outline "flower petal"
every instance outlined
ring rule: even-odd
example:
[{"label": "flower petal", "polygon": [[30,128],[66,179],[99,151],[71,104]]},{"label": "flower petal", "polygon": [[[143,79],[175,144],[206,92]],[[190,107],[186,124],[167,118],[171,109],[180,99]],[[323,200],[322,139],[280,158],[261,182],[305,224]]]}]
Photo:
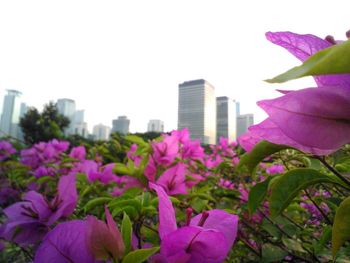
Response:
[{"label": "flower petal", "polygon": [[[239,219],[237,215],[234,215],[218,209],[214,209],[214,210],[207,211],[209,215],[202,227],[205,229],[213,229],[223,233],[225,236],[230,247],[232,246],[235,240],[237,235],[238,225],[238,221]],[[192,226],[196,226],[199,222],[202,217],[202,214],[200,214],[191,219],[190,225]]]},{"label": "flower petal", "polygon": [[292,92],[275,99],[261,101],[257,104],[267,112],[272,122],[276,124],[281,129],[284,134],[293,140],[305,146],[318,148],[326,150],[339,148],[350,141],[350,89],[342,87],[335,87],[327,88],[325,87],[320,89],[314,88],[309,88]]},{"label": "flower petal", "polygon": [[44,263],[48,262],[53,263],[70,263],[74,262],[95,263],[93,257],[87,248],[86,241],[86,222],[81,220],[74,220],[57,225],[54,229],[47,234],[44,240],[37,250],[35,256],[34,263]]},{"label": "flower petal", "polygon": [[162,187],[150,182],[149,185],[150,188],[156,191],[159,199],[158,205],[159,215],[159,230],[158,228],[160,239],[162,240],[165,236],[174,231],[177,229],[175,213],[172,203]]},{"label": "flower petal", "polygon": [[[307,34],[308,35],[303,35],[290,32],[267,32],[266,37],[269,41],[286,49],[296,57],[302,61],[304,61],[317,52],[328,47],[332,46],[332,43],[313,35]],[[331,75],[325,75],[314,77],[316,82],[319,87],[326,86],[345,86],[349,87],[350,83],[350,74],[335,74]]]}]

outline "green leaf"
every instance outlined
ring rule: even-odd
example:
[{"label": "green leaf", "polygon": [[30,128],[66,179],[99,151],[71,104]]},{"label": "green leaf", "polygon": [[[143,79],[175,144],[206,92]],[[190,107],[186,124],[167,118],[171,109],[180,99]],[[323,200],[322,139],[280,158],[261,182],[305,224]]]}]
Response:
[{"label": "green leaf", "polygon": [[121,163],[116,163],[114,167],[113,168],[113,172],[117,174],[124,175],[132,175],[132,173],[129,168],[125,165]]},{"label": "green leaf", "polygon": [[135,143],[141,146],[146,146],[148,145],[142,138],[135,135],[128,135],[124,137],[124,139],[130,142]]},{"label": "green leaf", "polygon": [[289,171],[278,179],[271,189],[272,191],[270,198],[270,202],[269,206],[272,217],[275,217],[281,213],[292,201],[299,193],[302,190],[307,188],[308,186],[320,183],[331,183],[335,184],[344,185],[339,179],[334,176],[322,174],[316,170],[305,168],[303,169],[297,169]]},{"label": "green leaf", "polygon": [[276,246],[274,246],[270,244],[264,244],[262,248],[262,262],[278,262],[288,255],[288,253],[280,248]]},{"label": "green leaf", "polygon": [[37,181],[38,184],[40,184],[50,181],[54,181],[54,178],[51,176],[42,176],[44,177],[40,177]]},{"label": "green leaf", "polygon": [[316,254],[320,254],[326,247],[325,247],[327,243],[331,240],[332,232],[332,226],[328,225],[323,230],[323,232],[320,238],[318,243],[315,244],[314,249]]},{"label": "green leaf", "polygon": [[128,254],[131,249],[132,235],[132,224],[128,215],[124,212],[123,218],[121,226],[121,232],[125,247],[125,255]]},{"label": "green leaf", "polygon": [[340,205],[336,212],[336,213],[332,230],[332,254],[334,258],[341,247],[346,241],[350,239],[350,223],[349,225],[350,219],[350,197],[347,197]]},{"label": "green leaf", "polygon": [[93,199],[88,202],[84,207],[84,211],[87,212],[94,208],[94,207],[103,205],[109,202],[112,198],[110,197],[100,197]]},{"label": "green leaf", "polygon": [[260,183],[258,183],[254,186],[251,189],[249,193],[248,202],[248,207],[250,215],[252,215],[260,205],[261,203],[264,199],[267,193],[268,187],[269,187],[269,183],[272,178],[273,177],[268,177],[267,179]]},{"label": "green leaf", "polygon": [[142,249],[141,249],[133,251],[126,255],[127,256],[123,259],[122,263],[141,263],[145,261],[151,256],[156,253],[159,249],[159,247],[152,247],[154,248]]},{"label": "green leaf", "polygon": [[350,157],[344,157],[340,159],[335,166],[335,168],[338,172],[343,173],[349,173],[350,171]]},{"label": "green leaf", "polygon": [[254,170],[257,165],[264,159],[272,154],[291,147],[285,145],[281,145],[273,144],[267,141],[261,141],[255,146],[251,152],[247,153],[244,154],[241,158],[237,168],[242,169],[246,168],[249,173],[251,174]]},{"label": "green leaf", "polygon": [[350,73],[350,39],[340,44],[334,45],[328,48],[322,50],[309,57],[304,63],[300,66],[295,67],[271,79],[266,80],[267,82],[272,83],[282,83],[293,79],[300,78],[306,76],[311,76],[329,74]]}]

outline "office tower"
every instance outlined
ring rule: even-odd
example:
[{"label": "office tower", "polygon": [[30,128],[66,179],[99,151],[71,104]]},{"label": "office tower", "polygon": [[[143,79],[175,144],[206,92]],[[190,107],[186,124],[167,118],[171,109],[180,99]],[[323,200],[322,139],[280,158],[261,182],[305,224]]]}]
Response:
[{"label": "office tower", "polygon": [[238,137],[247,131],[250,126],[254,124],[254,118],[253,114],[242,114],[237,117],[237,137]]},{"label": "office tower", "polygon": [[164,132],[164,122],[160,120],[150,120],[148,124],[148,126],[147,131],[150,132]]},{"label": "office tower", "polygon": [[21,106],[19,98],[22,95],[20,91],[14,90],[7,90],[8,94],[4,96],[3,107],[0,124],[0,128],[1,132],[0,136],[4,136],[8,135],[17,138],[19,138],[19,123],[21,111]]},{"label": "office tower", "polygon": [[86,138],[88,135],[87,123],[85,122],[84,121],[84,110],[77,110],[74,115],[73,125],[72,125],[74,130],[74,134],[76,134]]},{"label": "office tower", "polygon": [[217,142],[219,142],[220,137],[228,138],[230,142],[236,140],[236,116],[237,106],[235,101],[227,97],[217,97],[216,100],[217,111],[216,120],[216,128]]},{"label": "office tower", "polygon": [[111,128],[107,126],[102,124],[98,124],[93,127],[93,135],[95,140],[108,140],[109,138]]},{"label": "office tower", "polygon": [[75,101],[71,99],[64,98],[62,99],[58,99],[57,102],[57,108],[59,113],[67,117],[70,121],[69,127],[65,129],[65,135],[74,134],[74,120],[76,109]]},{"label": "office tower", "polygon": [[125,134],[129,133],[129,129],[130,121],[131,120],[127,119],[127,116],[119,116],[118,119],[112,121],[113,126],[112,129],[112,133],[117,132],[122,133],[120,134]]},{"label": "office tower", "polygon": [[236,101],[236,116],[239,116],[240,114],[240,102]]},{"label": "office tower", "polygon": [[178,129],[188,128],[191,135],[191,139],[200,139],[201,142],[205,144],[216,144],[216,106],[215,89],[210,83],[203,79],[199,79],[197,80],[187,81],[179,85],[179,93],[178,116]]}]

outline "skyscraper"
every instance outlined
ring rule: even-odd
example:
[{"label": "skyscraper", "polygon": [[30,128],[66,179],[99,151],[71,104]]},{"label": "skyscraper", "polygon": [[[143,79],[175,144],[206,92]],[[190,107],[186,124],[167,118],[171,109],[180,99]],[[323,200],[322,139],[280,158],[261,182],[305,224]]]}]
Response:
[{"label": "skyscraper", "polygon": [[129,129],[130,121],[127,117],[128,116],[119,116],[118,119],[112,121],[113,126],[112,129],[112,133],[114,132],[118,132],[124,134],[125,134],[129,133]]},{"label": "skyscraper", "polygon": [[160,120],[150,120],[148,124],[148,126],[147,131],[150,132],[164,132],[164,122]]},{"label": "skyscraper", "polygon": [[197,80],[187,81],[179,85],[179,93],[178,116],[178,129],[188,128],[191,135],[191,139],[200,139],[203,144],[216,144],[216,107],[215,88],[210,83],[203,79],[199,79]]},{"label": "skyscraper", "polygon": [[98,124],[93,127],[93,135],[95,140],[107,140],[109,139],[110,131],[110,127],[107,126],[102,124]]},{"label": "skyscraper", "polygon": [[22,95],[20,91],[14,90],[7,90],[8,94],[4,96],[3,107],[0,124],[1,136],[6,135],[4,134],[9,135],[16,138],[19,138],[20,131],[19,128],[19,123],[21,111],[21,104],[19,98]]},{"label": "skyscraper", "polygon": [[66,127],[65,133],[66,135],[70,134],[74,134],[74,120],[76,109],[75,101],[71,99],[65,98],[61,99],[58,99],[57,102],[57,108],[59,113],[67,117],[70,121],[69,127],[67,129]]},{"label": "skyscraper", "polygon": [[238,137],[247,131],[249,127],[250,126],[254,124],[254,118],[253,114],[244,114],[237,116],[237,137]]},{"label": "skyscraper", "polygon": [[217,142],[218,142],[220,137],[224,137],[229,139],[229,141],[234,141],[236,138],[236,118],[237,106],[235,101],[234,100],[227,97],[217,97],[216,100],[217,111],[216,120],[216,124]]}]

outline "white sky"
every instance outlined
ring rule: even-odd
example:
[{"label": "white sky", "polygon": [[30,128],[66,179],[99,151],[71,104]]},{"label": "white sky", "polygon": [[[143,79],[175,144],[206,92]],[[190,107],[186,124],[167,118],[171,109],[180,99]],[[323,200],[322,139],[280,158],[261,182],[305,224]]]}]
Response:
[{"label": "white sky", "polygon": [[294,1],[270,0],[229,0],[174,0],[82,1],[67,0],[53,1],[49,0],[37,1],[0,0],[0,106],[6,89],[22,90],[22,99],[30,105],[41,109],[43,104],[59,98],[70,98],[75,100],[78,109],[85,109],[85,117],[91,131],[93,125],[100,123],[110,126],[119,115],[127,115],[131,122],[131,132],[146,131],[148,119],[164,119],[166,130],[177,129],[178,84],[188,80],[204,78],[216,87],[216,96],[229,96],[241,102],[241,113],[255,113],[255,123],[263,120],[267,115],[254,104],[259,100],[279,96],[273,89],[296,89],[315,85],[311,79],[303,79],[285,84],[275,85],[264,83],[263,79],[270,78],[300,63],[287,52],[267,41],[263,33],[269,31],[292,31],[298,33],[310,33],[323,37],[331,33],[336,39],[345,39],[345,33],[350,27],[349,18],[350,2],[345,0],[332,1],[320,0]]}]

